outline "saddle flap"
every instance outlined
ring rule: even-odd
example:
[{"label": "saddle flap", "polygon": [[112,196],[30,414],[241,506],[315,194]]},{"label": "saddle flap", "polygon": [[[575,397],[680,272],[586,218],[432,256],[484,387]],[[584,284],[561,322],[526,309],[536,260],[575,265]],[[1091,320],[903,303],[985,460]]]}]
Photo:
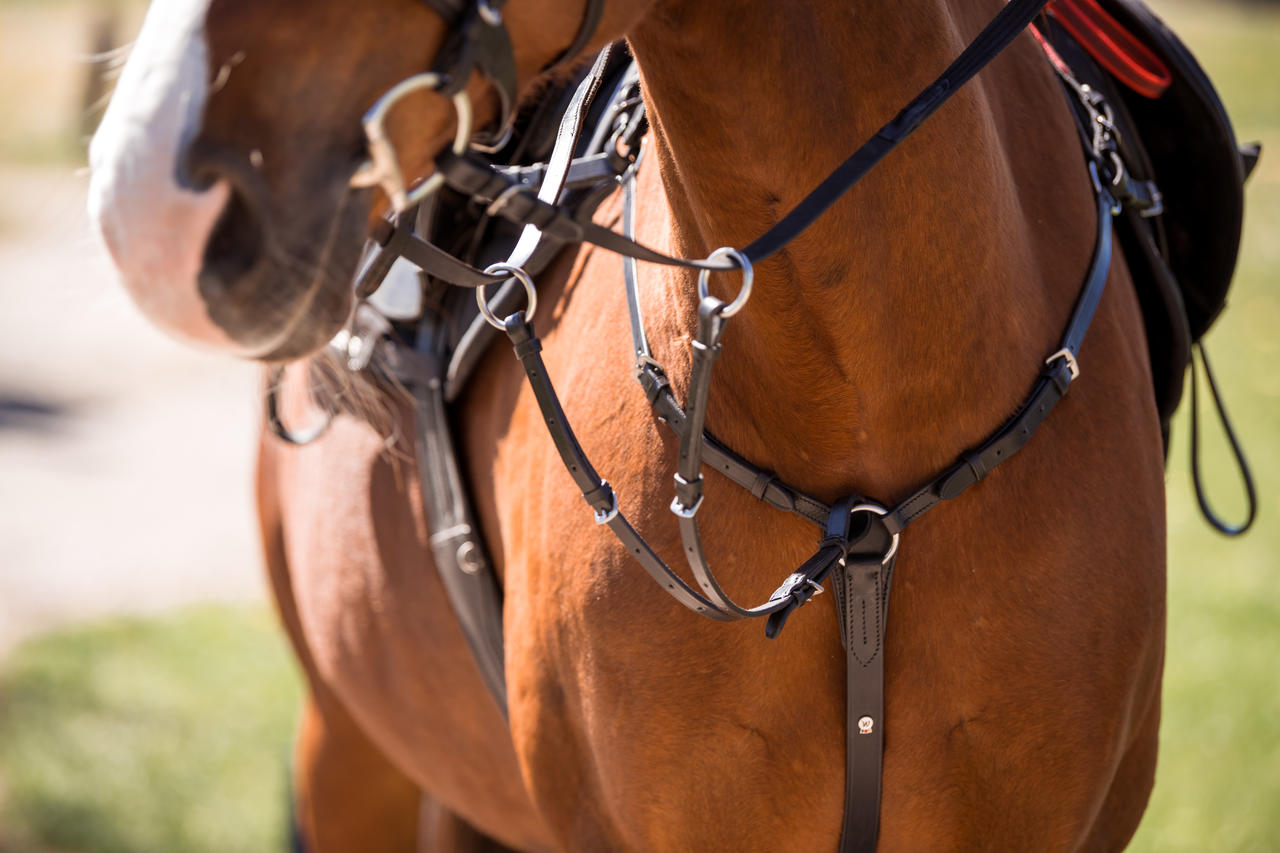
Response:
[{"label": "saddle flap", "polygon": [[1201,338],[1222,310],[1237,261],[1243,218],[1245,164],[1225,109],[1206,73],[1178,37],[1140,0],[1099,0],[1101,6],[1151,51],[1170,72],[1170,84],[1157,98],[1150,98],[1123,86],[1117,88],[1140,133],[1164,199],[1163,225],[1167,238],[1166,261],[1180,288],[1193,341]]}]

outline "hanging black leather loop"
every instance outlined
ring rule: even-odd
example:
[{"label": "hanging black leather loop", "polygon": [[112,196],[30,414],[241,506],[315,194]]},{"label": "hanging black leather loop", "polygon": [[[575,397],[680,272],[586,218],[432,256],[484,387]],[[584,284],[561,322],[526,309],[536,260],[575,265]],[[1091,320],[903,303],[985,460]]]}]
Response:
[{"label": "hanging black leather loop", "polygon": [[[1192,347],[1191,380],[1191,466],[1194,488],[1198,504],[1205,519],[1219,532],[1228,536],[1239,536],[1251,527],[1256,517],[1257,507],[1257,498],[1251,470],[1225,408],[1202,341]],[[1219,421],[1229,444],[1245,490],[1247,507],[1245,520],[1240,525],[1232,525],[1222,519],[1211,506],[1203,483],[1199,439],[1199,390],[1195,357],[1197,353],[1202,365]]]}]

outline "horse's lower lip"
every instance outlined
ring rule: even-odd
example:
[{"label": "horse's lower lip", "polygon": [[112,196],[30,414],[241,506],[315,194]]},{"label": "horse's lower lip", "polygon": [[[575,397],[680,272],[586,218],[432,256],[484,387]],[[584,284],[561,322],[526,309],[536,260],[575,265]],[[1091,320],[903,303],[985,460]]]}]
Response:
[{"label": "horse's lower lip", "polygon": [[[366,210],[369,193],[353,192],[335,178],[304,203],[274,204],[259,174],[238,160],[216,163],[233,187],[231,197],[208,242],[198,278],[199,296],[211,321],[239,346],[243,356],[272,363],[303,358],[324,346],[348,321],[354,302],[353,281],[367,229]],[[286,220],[275,213],[281,207],[306,211],[300,216]]]}]

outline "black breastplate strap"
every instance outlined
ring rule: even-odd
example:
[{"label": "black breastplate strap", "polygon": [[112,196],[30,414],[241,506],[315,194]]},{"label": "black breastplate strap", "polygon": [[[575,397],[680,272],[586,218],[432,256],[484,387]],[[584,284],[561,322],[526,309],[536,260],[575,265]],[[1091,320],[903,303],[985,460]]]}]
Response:
[{"label": "black breastplate strap", "polygon": [[[845,817],[840,847],[842,853],[871,853],[877,844],[884,737],[884,680],[889,593],[901,529],[940,502],[957,496],[1023,447],[1079,374],[1077,353],[1099,302],[1110,268],[1112,216],[1116,205],[1100,177],[1112,162],[1095,135],[1088,168],[1097,199],[1097,236],[1092,261],[1058,349],[1047,357],[1035,384],[1018,413],[980,446],[890,510],[853,495],[828,508],[729,453],[703,432],[711,370],[728,315],[725,304],[709,297],[701,303],[687,413],[679,409],[661,368],[651,359],[637,315],[632,317],[637,377],[661,419],[676,431],[682,447],[673,509],[680,518],[684,551],[701,593],[666,566],[620,512],[616,494],[587,459],[566,417],[541,356],[541,343],[522,311],[509,315],[502,324],[520,361],[560,457],[600,524],[607,525],[660,586],[687,608],[717,620],[766,617],[766,635],[776,638],[791,614],[831,582],[847,664],[847,691]],[[709,270],[743,268],[780,250],[1012,40],[1044,0],[1013,0],[946,72],[766,234],[732,258],[697,260],[671,258],[636,244],[631,233],[632,170],[623,177],[625,236],[594,225],[588,216],[576,217],[506,176],[464,157],[444,154],[437,163],[450,187],[489,202],[488,213],[536,227],[552,240],[591,242],[633,258]],[[813,556],[791,574],[765,604],[748,608],[733,603],[716,582],[703,552],[696,516],[703,499],[701,465],[706,463],[774,505],[796,512],[821,525],[825,534]],[[628,304],[636,311],[634,263],[627,261]],[[473,269],[471,285],[484,275]]]},{"label": "black breastplate strap", "polygon": [[[897,553],[896,540],[873,516],[862,515],[869,522],[866,531],[834,569],[831,585],[839,624],[841,641],[846,651],[846,776],[842,850],[874,850],[878,833],[884,736],[884,692],[885,646],[890,588]],[[843,518],[846,525],[857,517],[855,505],[833,509],[833,518]]]},{"label": "black breastplate strap", "polygon": [[[822,520],[825,535],[814,555],[787,578],[767,603],[747,609],[734,604],[722,591],[707,567],[694,519],[702,502],[700,471],[692,476],[688,466],[702,464],[695,447],[722,452],[713,440],[704,435],[706,392],[724,323],[723,303],[711,296],[702,302],[690,391],[690,412],[681,412],[661,370],[646,354],[637,366],[637,377],[662,418],[681,438],[682,450],[674,509],[681,520],[685,554],[703,591],[695,590],[658,558],[620,512],[616,495],[586,457],[565,414],[541,356],[541,343],[521,311],[507,318],[504,325],[559,454],[599,524],[606,524],[660,586],[687,608],[716,620],[767,616],[766,635],[776,638],[790,614],[824,589],[821,585],[831,576],[847,664],[845,821],[840,849],[846,853],[874,852],[877,840],[884,737],[884,675],[889,593],[901,529],[937,503],[957,496],[1023,447],[1079,374],[1077,354],[1101,297],[1110,269],[1112,216],[1115,203],[1099,181],[1096,160],[1087,163],[1097,198],[1097,238],[1088,271],[1057,351],[1047,358],[1040,377],[1017,414],[994,435],[951,468],[889,511],[856,495],[836,502]],[[771,486],[793,496],[802,496],[744,462],[732,478],[761,498]],[[633,317],[637,353],[648,354],[641,323]],[[795,512],[794,498],[782,502]],[[720,470],[708,452],[709,467]],[[624,210],[624,227],[628,227],[630,213]],[[629,291],[635,282],[628,274]]]}]

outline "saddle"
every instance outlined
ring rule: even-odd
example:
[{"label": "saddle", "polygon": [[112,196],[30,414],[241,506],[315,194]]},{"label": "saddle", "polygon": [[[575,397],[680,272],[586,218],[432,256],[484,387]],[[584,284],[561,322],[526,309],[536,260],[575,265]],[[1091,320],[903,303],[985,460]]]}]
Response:
[{"label": "saddle", "polygon": [[1239,147],[1224,106],[1208,77],[1185,45],[1141,0],[1055,0],[1049,4],[1047,19],[1037,24],[1042,40],[1067,64],[1076,78],[1102,94],[1113,109],[1121,155],[1131,180],[1150,194],[1147,204],[1128,204],[1117,220],[1117,234],[1136,287],[1145,322],[1156,399],[1167,450],[1169,422],[1181,402],[1186,371],[1191,366],[1192,350],[1222,311],[1235,268],[1241,236],[1245,182],[1258,158],[1258,145]]}]

